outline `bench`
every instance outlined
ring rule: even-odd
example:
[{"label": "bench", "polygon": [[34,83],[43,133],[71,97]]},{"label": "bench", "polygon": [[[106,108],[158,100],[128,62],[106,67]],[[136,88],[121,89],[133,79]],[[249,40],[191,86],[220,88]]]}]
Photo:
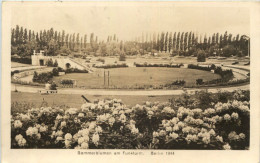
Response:
[{"label": "bench", "polygon": [[38,90],[39,93],[44,94],[50,94],[57,93],[57,90],[47,90],[43,89],[45,90]]}]

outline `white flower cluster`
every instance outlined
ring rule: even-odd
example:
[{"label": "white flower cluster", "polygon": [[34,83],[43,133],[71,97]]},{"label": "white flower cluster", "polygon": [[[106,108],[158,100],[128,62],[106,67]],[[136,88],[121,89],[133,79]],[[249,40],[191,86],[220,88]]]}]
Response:
[{"label": "white flower cluster", "polygon": [[36,127],[29,127],[26,131],[26,135],[32,137],[37,137],[35,138],[40,139],[41,137],[41,135],[42,134],[38,133],[38,128]]},{"label": "white flower cluster", "polygon": [[66,110],[65,113],[67,115],[73,115],[78,113],[78,109],[76,108],[70,108]]},{"label": "white flower cluster", "polygon": [[180,118],[181,118],[185,115],[194,116],[194,111],[193,113],[190,109],[182,107],[180,107],[178,108],[177,117]]},{"label": "white flower cluster", "polygon": [[234,131],[233,131],[229,133],[228,136],[229,140],[231,141],[235,141],[244,140],[245,138],[245,134],[244,133],[240,133],[239,135]]},{"label": "white flower cluster", "polygon": [[135,135],[137,135],[139,133],[139,129],[137,127],[136,129],[135,123],[137,123],[133,120],[130,120],[130,124],[128,125],[130,130],[131,130],[131,133]]},{"label": "white flower cluster", "polygon": [[18,146],[22,147],[26,145],[26,141],[21,134],[17,135],[15,137],[16,143],[17,141]]},{"label": "white flower cluster", "polygon": [[14,126],[14,128],[21,128],[23,124],[22,123],[20,120],[15,120],[13,124]]},{"label": "white flower cluster", "polygon": [[164,107],[162,111],[163,113],[174,114],[175,112],[171,107],[167,106],[165,107]]}]

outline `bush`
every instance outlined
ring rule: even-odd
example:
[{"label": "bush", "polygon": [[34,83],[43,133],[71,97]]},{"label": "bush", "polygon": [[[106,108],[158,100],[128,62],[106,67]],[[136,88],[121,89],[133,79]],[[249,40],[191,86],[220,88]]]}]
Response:
[{"label": "bush", "polygon": [[113,68],[120,68],[127,67],[129,66],[125,63],[121,63],[123,64],[114,64],[100,65],[96,65],[93,67],[98,68],[102,68],[106,69]]},{"label": "bush", "polygon": [[[210,93],[205,92],[199,93],[195,96],[189,96],[183,97],[189,101],[194,101],[189,105],[177,101],[164,103],[154,102],[146,102],[140,105],[138,104],[130,108],[125,106],[120,99],[116,99],[96,100],[92,103],[86,103],[82,105],[80,109],[74,108],[64,109],[57,107],[53,108],[45,106],[41,108],[33,108],[12,114],[11,129],[11,148],[64,148],[87,149],[186,149],[232,149],[236,150],[249,148],[250,128],[250,101],[240,101],[241,97],[245,97],[250,92],[237,91],[233,97],[226,103],[219,102],[215,103],[217,97]],[[202,104],[206,107],[201,109]]]},{"label": "bush", "polygon": [[197,62],[205,62],[206,60],[206,55],[205,51],[201,50],[199,50],[197,56]]},{"label": "bush", "polygon": [[11,60],[12,62],[16,62],[26,64],[32,64],[32,62],[31,57],[15,57],[11,56]]},{"label": "bush", "polygon": [[119,61],[126,61],[126,56],[122,54],[119,56]]},{"label": "bush", "polygon": [[43,83],[47,83],[49,81],[53,78],[53,73],[51,72],[46,72],[38,74],[36,71],[34,71],[33,82]]},{"label": "bush", "polygon": [[198,85],[202,85],[204,83],[203,80],[204,79],[196,79],[196,84]]},{"label": "bush", "polygon": [[179,68],[184,65],[182,64],[175,64],[177,65],[171,64],[149,64],[145,62],[146,63],[141,64],[135,63],[135,66],[138,67],[162,67],[175,68]]}]

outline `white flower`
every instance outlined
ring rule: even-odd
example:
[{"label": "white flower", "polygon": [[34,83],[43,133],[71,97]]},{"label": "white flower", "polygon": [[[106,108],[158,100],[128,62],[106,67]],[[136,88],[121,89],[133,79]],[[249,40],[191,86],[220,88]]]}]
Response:
[{"label": "white flower", "polygon": [[88,130],[91,130],[95,128],[96,126],[96,122],[94,121],[90,123],[88,128],[90,129]]},{"label": "white flower", "polygon": [[159,135],[161,136],[165,136],[166,135],[166,131],[164,130],[160,130]]},{"label": "white flower", "polygon": [[172,127],[167,127],[164,129],[168,132],[171,132],[172,131]]},{"label": "white flower", "polygon": [[58,114],[56,118],[58,120],[62,119],[62,116]]},{"label": "white flower", "polygon": [[58,130],[55,134],[57,135],[55,136],[61,137],[63,134],[62,130]]},{"label": "white flower", "polygon": [[59,136],[56,138],[57,143],[58,142],[60,141],[63,140],[63,138]]},{"label": "white flower", "polygon": [[125,114],[121,114],[119,118],[119,122],[120,120],[123,124],[124,123],[126,122],[126,118]]},{"label": "white flower", "polygon": [[38,133],[38,129],[35,127],[29,127],[26,131],[26,135],[29,136],[37,135]]},{"label": "white flower", "polygon": [[169,134],[170,137],[174,139],[178,138],[179,135],[176,133],[173,132]]},{"label": "white flower", "polygon": [[173,118],[169,121],[173,124],[177,124],[179,122],[179,118],[175,117]]},{"label": "white flower", "polygon": [[26,121],[30,120],[30,116],[26,114],[20,114],[19,116],[21,117],[22,121]]},{"label": "white flower", "polygon": [[139,133],[139,129],[134,127],[131,129],[131,133],[134,134],[138,134]]},{"label": "white flower", "polygon": [[210,142],[210,137],[205,136],[205,137],[202,138],[202,140],[205,144],[209,144]]},{"label": "white flower", "polygon": [[82,144],[84,142],[84,138],[82,137],[81,136],[78,140],[78,144]]},{"label": "white flower", "polygon": [[240,117],[239,116],[238,113],[233,112],[231,115],[232,118],[236,120]]},{"label": "white flower", "polygon": [[67,110],[66,109],[65,114],[71,114],[72,115],[77,113],[78,109],[76,108],[71,108]]},{"label": "white flower", "polygon": [[22,122],[19,120],[15,120],[14,123],[14,128],[21,128],[22,126]]},{"label": "white flower", "polygon": [[229,114],[225,114],[224,116],[224,120],[229,121],[231,118]]},{"label": "white flower", "polygon": [[164,107],[162,111],[163,112],[170,114],[174,114],[176,112],[170,107]]},{"label": "white flower", "polygon": [[47,130],[47,126],[45,124],[44,126],[40,126],[39,131],[40,132],[46,132]]},{"label": "white flower", "polygon": [[26,145],[26,141],[21,134],[17,135],[16,134],[15,140],[17,141],[18,145],[18,146],[22,147]]},{"label": "white flower", "polygon": [[245,137],[246,137],[244,133],[240,133],[239,136],[240,139],[245,139]]},{"label": "white flower", "polygon": [[62,128],[66,126],[66,122],[65,121],[61,122],[60,128],[61,127]]},{"label": "white flower", "polygon": [[69,133],[68,132],[65,136],[65,140],[71,140],[72,139],[72,135]]},{"label": "white flower", "polygon": [[110,125],[110,126],[114,126],[113,125],[115,121],[115,119],[116,118],[112,117],[111,118],[110,117],[108,121]]},{"label": "white flower", "polygon": [[65,146],[66,148],[70,148],[71,146],[71,140],[67,140],[66,138],[65,142]]},{"label": "white flower", "polygon": [[228,150],[232,149],[231,148],[229,144],[228,143],[224,145],[223,144],[223,149]]},{"label": "white flower", "polygon": [[23,137],[20,133],[19,135],[17,135],[16,134],[15,139],[17,142],[23,139]]},{"label": "white flower", "polygon": [[96,133],[102,133],[102,128],[99,126],[98,125],[95,129]]},{"label": "white flower", "polygon": [[178,131],[179,130],[179,126],[177,125],[176,125],[172,128],[174,132],[175,131]]},{"label": "white flower", "polygon": [[223,142],[223,138],[222,137],[218,135],[216,138],[217,141],[222,142]]},{"label": "white flower", "polygon": [[97,146],[98,146],[99,140],[99,134],[98,133],[94,133],[92,137],[92,142]]},{"label": "white flower", "polygon": [[159,137],[159,133],[154,131],[153,133],[153,137]]},{"label": "white flower", "polygon": [[238,136],[237,133],[234,131],[233,131],[228,134],[228,138],[233,141],[236,140],[240,139],[239,138],[239,134]]},{"label": "white flower", "polygon": [[79,112],[78,117],[83,118],[84,117],[84,113],[80,113]]},{"label": "white flower", "polygon": [[41,134],[39,133],[36,135],[37,139],[40,139],[41,138]]},{"label": "white flower", "polygon": [[88,149],[89,145],[88,147],[88,143],[84,142],[81,144],[81,148],[84,149]]},{"label": "white flower", "polygon": [[212,128],[209,132],[210,135],[215,135],[215,132]]}]

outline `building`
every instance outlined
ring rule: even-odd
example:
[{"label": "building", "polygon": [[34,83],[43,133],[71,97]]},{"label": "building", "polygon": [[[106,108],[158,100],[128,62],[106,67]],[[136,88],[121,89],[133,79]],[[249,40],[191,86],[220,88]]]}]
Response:
[{"label": "building", "polygon": [[58,63],[58,67],[60,67],[64,69],[72,68],[76,68],[82,70],[86,70],[87,68],[86,66],[72,58],[63,56],[46,56],[44,55],[44,51],[42,50],[38,53],[36,53],[35,49],[32,56],[31,57],[32,61],[32,65],[37,66],[46,66],[46,63],[50,60],[52,60],[54,64],[54,62],[56,62]]}]

